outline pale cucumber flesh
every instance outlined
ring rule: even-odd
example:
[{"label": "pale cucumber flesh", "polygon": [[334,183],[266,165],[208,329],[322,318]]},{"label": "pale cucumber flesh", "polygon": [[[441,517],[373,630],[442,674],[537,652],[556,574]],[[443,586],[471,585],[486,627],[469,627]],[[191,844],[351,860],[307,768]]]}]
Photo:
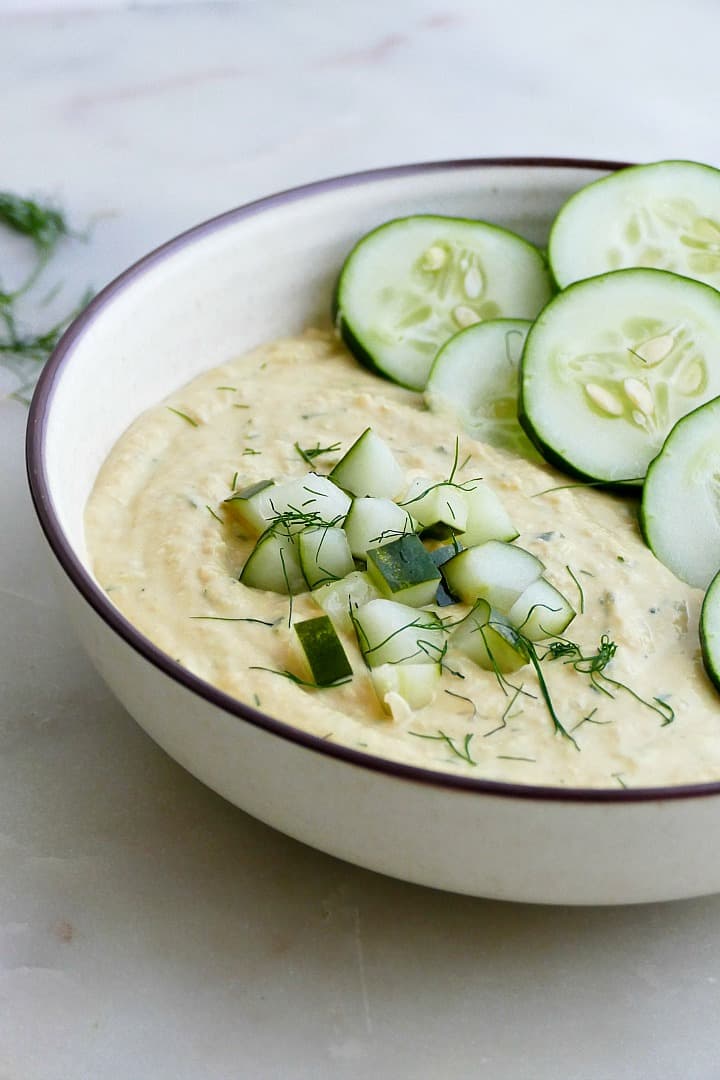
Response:
[{"label": "pale cucumber flesh", "polygon": [[425,400],[431,410],[451,416],[467,434],[481,441],[534,461],[541,457],[520,426],[517,414],[520,360],[531,321],[515,319],[496,319],[473,325],[453,336],[440,350],[433,364],[425,391]]},{"label": "pale cucumber flesh", "polygon": [[505,316],[532,319],[552,294],[550,275],[539,251],[530,243],[508,231],[484,222],[431,215],[419,215],[390,221],[363,237],[351,252],[342,268],[336,295],[337,324],[346,343],[359,360],[394,381],[415,390],[422,390],[438,349],[459,330],[474,323]]},{"label": "pale cucumber flesh", "polygon": [[706,588],[720,568],[720,399],[715,399],[689,414],[673,428],[660,453],[650,466],[643,491],[641,514],[642,529],[647,542],[657,557],[683,581],[700,588]]},{"label": "pale cucumber flesh", "polygon": [[709,166],[687,161],[664,161],[620,170],[587,186],[568,200],[560,211],[551,230],[548,254],[553,275],[561,289],[575,281],[625,267],[650,267],[667,270],[702,281],[720,289],[720,171]]},{"label": "pale cucumber flesh", "polygon": [[615,483],[626,480],[639,484],[676,420],[720,392],[720,293],[704,284],[658,270],[627,269],[573,284],[549,303],[528,333],[522,360],[520,418],[529,435],[548,460],[584,478]]}]

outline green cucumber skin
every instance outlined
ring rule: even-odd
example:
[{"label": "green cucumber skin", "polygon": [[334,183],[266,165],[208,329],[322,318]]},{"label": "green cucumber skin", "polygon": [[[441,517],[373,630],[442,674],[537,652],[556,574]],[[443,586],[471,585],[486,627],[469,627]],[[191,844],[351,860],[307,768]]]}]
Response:
[{"label": "green cucumber skin", "polygon": [[523,245],[537,257],[539,266],[545,271],[550,299],[556,290],[553,276],[550,271],[546,253],[524,237],[504,227],[484,220],[438,214],[416,214],[392,219],[382,223],[361,237],[347,255],[339,274],[333,293],[331,304],[331,313],[334,325],[341,339],[351,353],[364,367],[387,380],[422,395],[424,388],[401,380],[387,373],[378,365],[373,356],[343,314],[342,296],[346,266],[361,245],[382,230],[398,223],[413,220],[445,220],[462,223],[473,226],[480,225],[512,237]]},{"label": "green cucumber skin", "polygon": [[[352,676],[353,672],[349,660],[328,615],[322,615],[295,624],[294,629],[316,684],[320,686],[329,686],[341,680]],[[331,666],[330,678],[319,675],[306,649],[306,640],[309,645],[319,644],[332,654],[325,657],[322,666]]]},{"label": "green cucumber skin", "polygon": [[716,689],[720,692],[720,655],[713,656],[711,646],[706,633],[705,624],[706,620],[709,616],[710,605],[720,603],[720,596],[716,596],[720,591],[720,573],[718,573],[713,580],[707,590],[704,598],[700,613],[699,634],[702,658],[706,673]]}]

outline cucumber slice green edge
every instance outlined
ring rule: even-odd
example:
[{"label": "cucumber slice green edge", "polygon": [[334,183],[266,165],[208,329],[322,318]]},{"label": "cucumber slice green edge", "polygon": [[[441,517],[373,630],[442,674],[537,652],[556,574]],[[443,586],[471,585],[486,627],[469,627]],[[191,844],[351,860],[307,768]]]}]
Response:
[{"label": "cucumber slice green edge", "polygon": [[[572,476],[617,490],[638,488],[675,421],[720,393],[720,357],[715,343],[720,339],[720,292],[698,281],[659,269],[629,268],[578,281],[554,297],[544,308],[529,331],[522,357],[518,418],[527,435],[549,463]],[[647,406],[638,395],[649,398]]]},{"label": "cucumber slice green edge", "polygon": [[[499,316],[533,319],[555,290],[545,257],[535,245],[512,231],[483,220],[421,213],[386,221],[362,237],[351,250],[342,267],[332,301],[332,316],[341,338],[359,362],[376,373],[410,390],[423,391],[436,352],[452,335],[465,326]],[[367,290],[366,282],[359,282],[357,268],[366,256],[371,264],[373,292],[406,290],[414,270],[431,273],[436,267],[417,265],[422,258],[445,243],[451,259],[458,253],[449,251],[465,230],[468,234],[466,256],[473,261],[467,270],[475,269],[480,294],[474,297],[475,285],[464,294],[448,289],[442,300],[433,304],[433,285],[430,280],[421,289],[416,281],[412,301],[427,311],[412,324],[418,336],[416,346],[403,347],[415,314],[406,321],[402,311],[395,315],[404,326],[384,326],[388,314],[370,300],[367,306],[357,295]],[[388,248],[388,233],[399,233],[396,251],[407,248],[406,264],[396,278],[388,264],[387,252],[379,257],[373,248]],[[490,250],[483,252],[482,267],[478,268],[478,238],[484,237]],[[431,226],[422,242],[408,235],[415,229],[421,233],[424,225]],[[496,249],[501,244],[517,256],[511,274],[508,268],[513,261],[507,250],[499,257]],[[458,321],[460,307],[476,315],[468,321]],[[480,301],[489,282],[492,299]],[[389,277],[380,278],[378,269],[387,270]]]},{"label": "cucumber slice green edge", "polygon": [[716,689],[720,692],[720,572],[713,579],[706,593],[701,610],[700,621],[700,641],[702,658],[706,672]]},{"label": "cucumber slice green edge", "polygon": [[675,424],[658,455],[650,465],[644,487],[640,515],[641,531],[648,546],[660,561],[680,579],[694,587],[707,588],[720,568],[720,426],[720,396],[694,409]]}]

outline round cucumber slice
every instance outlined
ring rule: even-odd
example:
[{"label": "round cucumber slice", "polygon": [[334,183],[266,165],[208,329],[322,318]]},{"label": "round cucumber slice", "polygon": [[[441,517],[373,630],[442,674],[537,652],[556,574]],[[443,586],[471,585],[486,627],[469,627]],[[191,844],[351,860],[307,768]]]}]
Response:
[{"label": "round cucumber slice", "polygon": [[479,440],[537,462],[540,456],[518,423],[517,410],[520,359],[531,321],[519,319],[494,319],[471,326],[454,335],[439,351],[432,366],[425,391],[425,402],[432,411],[452,413],[466,433]]},{"label": "round cucumber slice", "polygon": [[533,319],[552,294],[551,277],[541,254],[532,244],[507,230],[484,222],[432,215],[418,215],[388,221],[361,239],[347,258],[341,272],[335,300],[337,322],[345,343],[360,361],[395,382],[415,390],[422,390],[438,349],[457,331],[480,321],[506,316]]},{"label": "round cucumber slice", "polygon": [[551,230],[548,255],[553,275],[561,288],[577,280],[626,267],[651,267],[669,270],[720,288],[720,171],[710,166],[687,161],[664,161],[624,169],[592,183],[570,198],[560,211]]},{"label": "round cucumber slice", "polygon": [[677,423],[670,433],[660,453],[650,465],[643,491],[641,514],[641,525],[646,541],[657,557],[683,581],[700,588],[706,588],[720,568],[720,398],[716,398],[695,410]]},{"label": "round cucumber slice", "polygon": [[629,268],[579,282],[559,294],[548,304],[529,331],[521,363],[520,421],[531,439],[549,461],[581,477],[611,483],[630,480],[639,484],[677,419],[720,393],[720,293],[704,284],[660,270]]},{"label": "round cucumber slice", "polygon": [[702,656],[706,672],[716,688],[720,691],[720,573],[713,578],[708,589],[702,606],[700,620],[700,640]]}]

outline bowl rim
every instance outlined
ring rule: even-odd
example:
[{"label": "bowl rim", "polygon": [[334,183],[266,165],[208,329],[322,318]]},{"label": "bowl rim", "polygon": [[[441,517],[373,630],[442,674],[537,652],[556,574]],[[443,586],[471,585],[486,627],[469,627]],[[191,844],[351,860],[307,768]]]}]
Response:
[{"label": "bowl rim", "polygon": [[579,169],[609,172],[628,166],[626,162],[576,158],[531,156],[452,159],[381,167],[330,177],[283,190],[222,212],[182,232],[149,252],[109,282],[69,326],[43,369],[29,411],[26,438],[26,468],[32,502],[47,543],[68,579],[104,623],[148,662],[188,690],[228,714],[304,748],[360,768],[439,789],[544,802],[629,803],[681,799],[720,794],[720,782],[637,788],[579,788],[524,784],[476,778],[404,763],[327,741],[240,701],[187,670],[154,644],[120,613],[84,566],[60,524],[51,493],[45,458],[46,431],[55,391],[79,340],[116,296],[159,263],[197,241],[232,224],[292,202],[363,184],[425,173],[486,168]]}]

